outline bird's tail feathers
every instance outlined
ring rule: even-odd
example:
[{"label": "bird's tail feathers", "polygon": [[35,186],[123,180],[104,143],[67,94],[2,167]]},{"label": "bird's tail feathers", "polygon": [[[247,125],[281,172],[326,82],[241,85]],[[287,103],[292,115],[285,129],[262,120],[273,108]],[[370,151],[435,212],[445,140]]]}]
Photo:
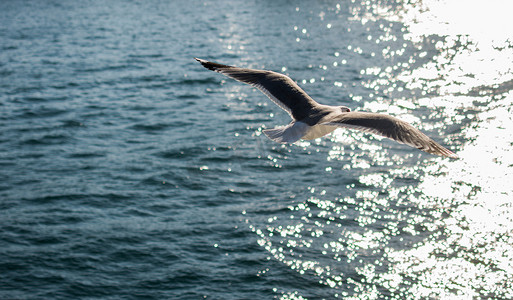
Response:
[{"label": "bird's tail feathers", "polygon": [[294,122],[294,121],[286,126],[278,127],[271,129],[267,129],[263,131],[266,136],[270,139],[278,143],[283,143],[281,144],[289,143],[293,143],[297,141],[303,137],[307,132],[310,126],[302,122]]}]

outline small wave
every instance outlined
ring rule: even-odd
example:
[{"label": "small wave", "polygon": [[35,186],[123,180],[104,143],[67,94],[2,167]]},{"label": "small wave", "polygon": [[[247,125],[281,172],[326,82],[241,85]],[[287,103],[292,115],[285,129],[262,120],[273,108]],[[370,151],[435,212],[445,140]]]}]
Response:
[{"label": "small wave", "polygon": [[253,198],[257,198],[262,197],[268,194],[268,192],[263,190],[260,190],[256,188],[252,190],[248,189],[243,190],[243,189],[226,188],[217,193],[219,196],[226,197],[232,197]]},{"label": "small wave", "polygon": [[185,99],[189,100],[194,99],[199,99],[203,98],[201,96],[197,94],[192,94],[189,93],[185,94],[177,95],[176,98],[181,99]]},{"label": "small wave", "polygon": [[169,80],[169,78],[165,76],[161,75],[147,75],[139,77],[138,76],[138,81],[149,82],[160,81],[164,81]]},{"label": "small wave", "polygon": [[144,67],[132,64],[121,64],[117,65],[111,65],[100,67],[88,68],[78,69],[75,71],[79,72],[88,73],[93,73],[109,71],[116,71],[135,70],[139,70],[144,69]]},{"label": "small wave", "polygon": [[44,88],[41,86],[36,85],[34,86],[27,86],[19,87],[7,92],[6,94],[11,95],[16,95],[33,92],[39,92]]},{"label": "small wave", "polygon": [[15,45],[8,45],[3,47],[2,46],[2,51],[15,50],[17,50],[19,47]]},{"label": "small wave", "polygon": [[68,97],[61,97],[35,96],[28,96],[22,98],[24,102],[33,102],[31,103],[38,102],[45,102],[60,101],[64,101],[68,99]]},{"label": "small wave", "polygon": [[132,129],[139,131],[149,132],[160,131],[164,130],[170,127],[170,124],[158,123],[156,124],[137,124],[130,127]]},{"label": "small wave", "polygon": [[155,175],[154,175],[141,180],[140,182],[142,185],[157,186],[164,188],[178,188],[178,187],[175,183]]},{"label": "small wave", "polygon": [[66,110],[56,108],[41,107],[34,109],[26,110],[22,113],[14,117],[18,118],[49,118],[61,115],[68,113],[68,111]]},{"label": "small wave", "polygon": [[62,123],[61,127],[64,128],[69,128],[82,127],[85,125],[81,122],[76,120],[63,120]]},{"label": "small wave", "polygon": [[80,86],[80,84],[76,82],[67,82],[69,83],[64,83],[50,86],[52,87],[52,88],[60,90],[64,89],[68,89],[68,88],[72,89],[76,88]]},{"label": "small wave", "polygon": [[130,200],[134,199],[134,195],[127,193],[82,193],[84,194],[77,193],[75,194],[72,193],[68,194],[53,194],[21,199],[23,200],[32,203],[30,204],[45,205],[59,203],[61,202],[67,205],[72,205],[72,203],[76,203],[85,206],[97,208],[112,208],[120,206]]},{"label": "small wave", "polygon": [[177,85],[196,85],[201,84],[199,85],[206,84],[219,84],[220,81],[214,77],[202,77],[204,78],[193,79],[185,78],[187,79],[182,79],[177,81],[173,81],[172,84]]},{"label": "small wave", "polygon": [[10,70],[0,70],[0,77],[7,77],[15,73],[13,72],[15,71]]},{"label": "small wave", "polygon": [[70,158],[92,158],[105,157],[106,155],[105,153],[89,152],[76,152],[78,153],[73,153],[67,156]]},{"label": "small wave", "polygon": [[199,156],[204,154],[207,153],[208,149],[196,146],[192,146],[194,147],[182,147],[174,149],[164,150],[166,151],[160,151],[154,154],[155,156],[166,159],[180,159]]},{"label": "small wave", "polygon": [[131,58],[160,58],[165,57],[161,54],[132,54],[127,57]]},{"label": "small wave", "polygon": [[62,134],[49,134],[41,137],[25,139],[20,142],[21,145],[42,145],[40,146],[49,145],[60,145],[64,144],[70,140],[70,137],[66,135]]}]

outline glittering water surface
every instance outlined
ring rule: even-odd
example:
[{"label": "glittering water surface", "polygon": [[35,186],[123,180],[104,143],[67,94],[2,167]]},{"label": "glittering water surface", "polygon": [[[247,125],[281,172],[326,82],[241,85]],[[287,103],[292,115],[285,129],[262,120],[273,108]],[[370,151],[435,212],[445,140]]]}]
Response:
[{"label": "glittering water surface", "polygon": [[[218,299],[426,299],[513,298],[513,148],[513,50],[509,1],[346,1],[338,3],[268,1],[154,1],[82,1],[77,3],[42,1],[1,1],[0,12],[0,298]],[[341,129],[322,139],[289,145],[277,145],[261,134],[263,129],[289,123],[288,116],[256,90],[204,69],[194,60],[194,56],[237,66],[270,69],[289,74],[318,102],[392,114],[411,123],[462,157],[458,160],[436,157],[377,136]]]}]

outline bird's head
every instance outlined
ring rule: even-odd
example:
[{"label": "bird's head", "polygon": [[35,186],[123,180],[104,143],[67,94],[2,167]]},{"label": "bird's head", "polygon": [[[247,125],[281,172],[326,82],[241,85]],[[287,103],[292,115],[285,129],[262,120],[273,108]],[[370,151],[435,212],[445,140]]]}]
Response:
[{"label": "bird's head", "polygon": [[350,112],[351,110],[351,109],[345,106],[339,106],[339,108],[340,108],[342,112]]}]

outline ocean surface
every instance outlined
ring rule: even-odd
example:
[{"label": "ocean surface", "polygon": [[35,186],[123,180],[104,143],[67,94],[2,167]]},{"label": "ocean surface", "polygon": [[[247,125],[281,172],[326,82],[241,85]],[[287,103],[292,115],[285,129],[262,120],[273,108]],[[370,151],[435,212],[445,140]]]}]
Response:
[{"label": "ocean surface", "polygon": [[[510,5],[508,1],[365,0],[337,1],[158,1],[114,0],[56,1],[0,0],[0,299],[513,299],[513,43]],[[290,123],[287,115],[255,89],[203,68],[193,57],[239,66],[285,72],[320,103],[391,114],[411,123],[460,156],[459,160],[437,157],[368,133],[340,129],[321,139],[282,146],[267,139],[261,130]]]}]

